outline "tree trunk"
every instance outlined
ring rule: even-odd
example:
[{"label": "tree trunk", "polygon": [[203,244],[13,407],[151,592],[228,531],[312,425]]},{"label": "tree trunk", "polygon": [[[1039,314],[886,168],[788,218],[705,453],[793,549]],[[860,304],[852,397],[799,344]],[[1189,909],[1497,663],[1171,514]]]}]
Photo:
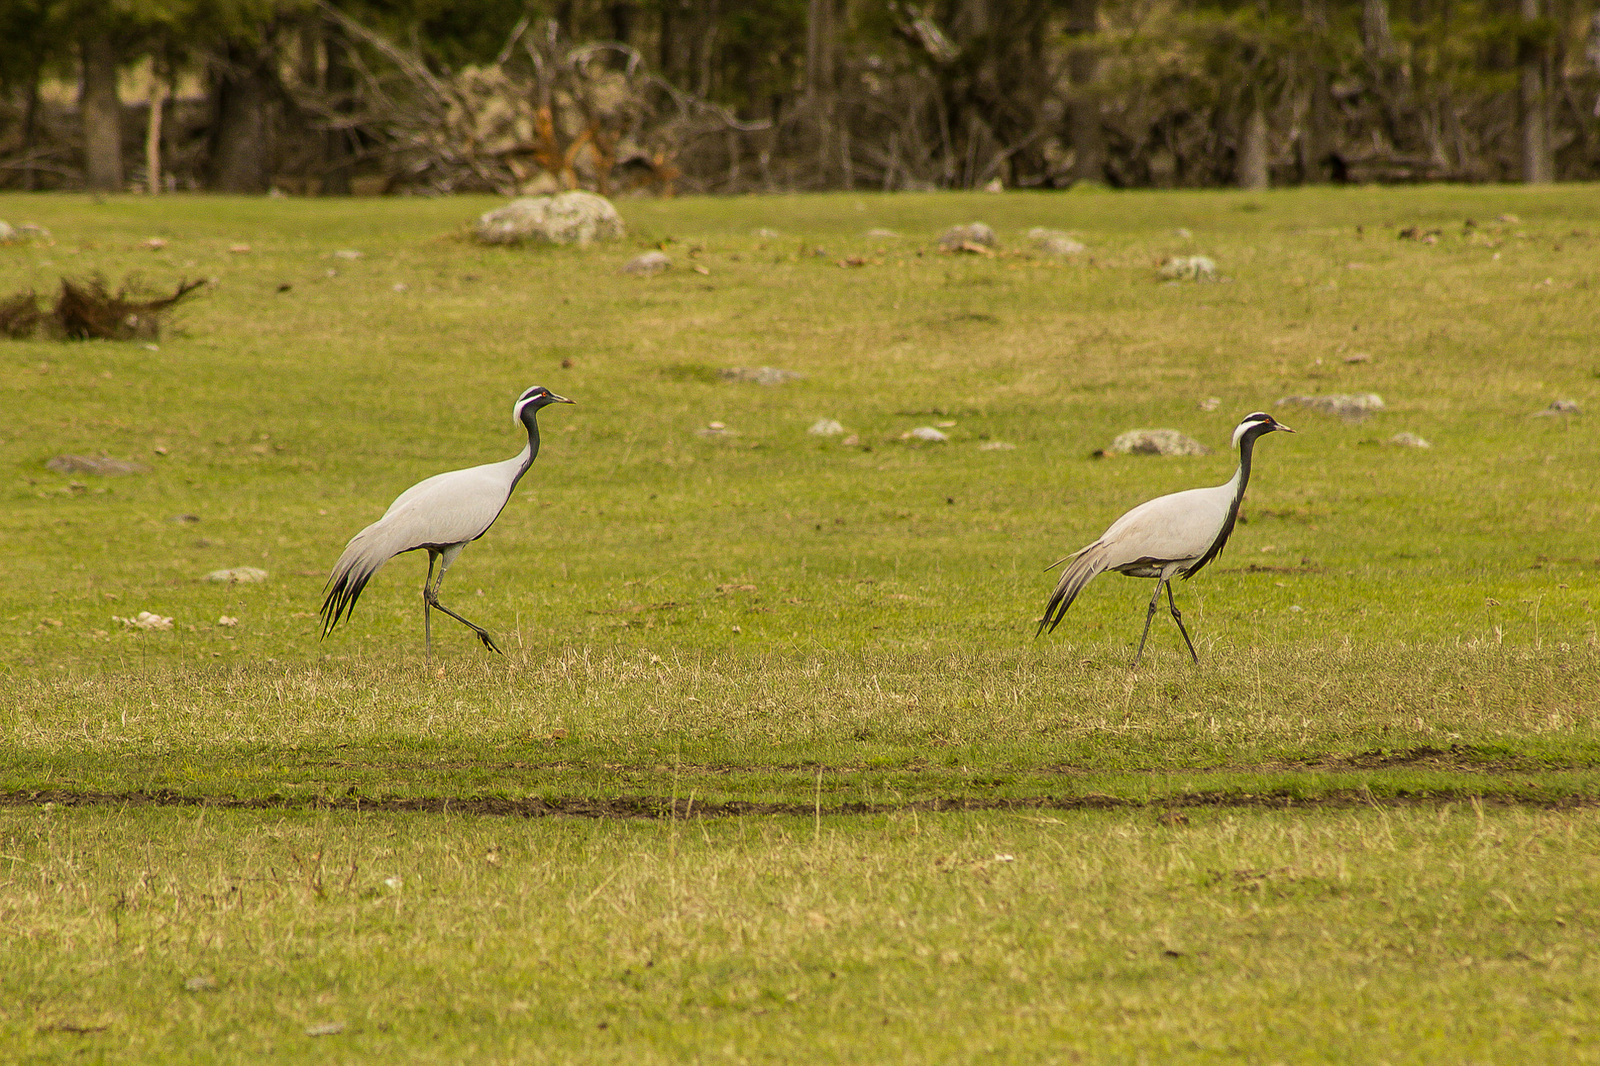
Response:
[{"label": "tree trunk", "polygon": [[162,175],[162,123],[166,92],[166,87],[160,76],[159,67],[153,65],[149,101],[149,107],[145,146],[147,178],[147,191],[151,196],[161,193]]},{"label": "tree trunk", "polygon": [[[350,161],[349,144],[352,134],[342,130],[326,130],[322,134],[323,143],[321,147],[322,169],[320,196],[347,196],[351,194],[352,167]],[[345,98],[355,88],[355,75],[350,65],[344,40],[337,34],[326,34],[324,38],[325,66],[323,88],[341,111],[348,109],[349,101]]]},{"label": "tree trunk", "polygon": [[1362,11],[1362,30],[1364,47],[1370,59],[1379,60],[1388,59],[1393,53],[1394,48],[1387,0],[1363,0]]},{"label": "tree trunk", "polygon": [[1329,40],[1327,0],[1302,0],[1302,17],[1313,36],[1314,42],[1305,101],[1305,128],[1300,141],[1300,180],[1305,183],[1321,183],[1324,177],[1324,167],[1328,166],[1334,172],[1329,175],[1335,181],[1344,180],[1338,171],[1342,165],[1334,151],[1336,131],[1334,127],[1336,113],[1331,90],[1332,77],[1326,64],[1318,61],[1334,49]]},{"label": "tree trunk", "polygon": [[[1553,181],[1553,161],[1550,148],[1549,125],[1549,100],[1546,88],[1546,49],[1541,45],[1525,38],[1519,45],[1519,110],[1522,180],[1529,184],[1543,184]],[[1539,0],[1520,0],[1520,14],[1525,24],[1535,23],[1541,16]]]},{"label": "tree trunk", "polygon": [[[1068,70],[1072,91],[1068,112],[1068,131],[1074,155],[1071,174],[1072,181],[1103,181],[1105,176],[1105,146],[1097,85],[1099,66],[1098,52],[1090,45],[1071,46],[1068,56]],[[1081,37],[1097,32],[1099,0],[1070,0],[1066,27],[1069,37]]]},{"label": "tree trunk", "polygon": [[22,174],[22,188],[26,191],[34,191],[36,183],[36,169],[33,164],[32,148],[37,124],[39,101],[39,72],[36,68],[28,82],[25,100],[21,131],[22,142],[21,146],[25,162]]},{"label": "tree trunk", "polygon": [[814,98],[825,97],[832,92],[834,80],[833,42],[834,38],[834,0],[808,0],[807,13],[806,66],[806,94]]},{"label": "tree trunk", "polygon": [[272,95],[270,53],[267,47],[235,39],[227,42],[215,88],[215,119],[212,132],[209,183],[212,190],[239,193],[257,193],[267,191],[270,153],[268,109]]},{"label": "tree trunk", "polygon": [[636,7],[634,0],[618,0],[609,5],[607,10],[614,40],[625,45],[631,45],[634,34]]},{"label": "tree trunk", "polygon": [[114,39],[107,33],[85,36],[81,42],[81,74],[79,100],[85,155],[85,184],[88,189],[100,191],[120,191],[124,185],[121,149],[121,107],[117,85],[117,55]]},{"label": "tree trunk", "polygon": [[1263,190],[1269,187],[1268,142],[1268,126],[1265,110],[1257,100],[1251,100],[1244,119],[1237,162],[1236,181],[1241,188],[1252,190]]}]

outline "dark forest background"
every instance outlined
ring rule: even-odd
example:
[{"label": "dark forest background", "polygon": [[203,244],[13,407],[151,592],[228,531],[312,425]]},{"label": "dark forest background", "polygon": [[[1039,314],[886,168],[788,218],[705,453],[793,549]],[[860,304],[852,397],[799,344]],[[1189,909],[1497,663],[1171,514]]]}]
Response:
[{"label": "dark forest background", "polygon": [[1238,186],[1349,181],[1555,181],[1600,177],[1600,19],[1594,0],[859,0],[5,0],[0,5],[0,189],[281,191],[309,195],[491,191],[510,194],[579,187],[610,194],[834,189],[1053,188],[1087,181],[1122,187]]}]

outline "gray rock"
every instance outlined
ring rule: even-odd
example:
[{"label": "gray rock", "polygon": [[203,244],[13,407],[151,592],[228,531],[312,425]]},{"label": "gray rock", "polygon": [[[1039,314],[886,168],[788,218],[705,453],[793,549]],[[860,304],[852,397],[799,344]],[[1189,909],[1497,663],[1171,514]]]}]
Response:
[{"label": "gray rock", "polygon": [[16,230],[9,224],[3,220],[0,220],[0,243],[8,243],[18,238]]},{"label": "gray rock", "polygon": [[1176,430],[1170,429],[1137,429],[1120,434],[1105,451],[1114,454],[1143,454],[1169,456],[1206,455],[1212,453],[1210,448]]},{"label": "gray rock", "polygon": [[246,583],[261,583],[266,581],[269,575],[267,571],[253,567],[237,567],[217,570],[208,573],[201,579],[206,582],[235,584]]},{"label": "gray rock", "polygon": [[1048,255],[1062,257],[1080,254],[1087,251],[1087,246],[1073,238],[1064,231],[1035,227],[1029,231],[1028,237],[1040,251]]},{"label": "gray rock", "polygon": [[937,428],[930,426],[921,426],[913,429],[902,435],[902,439],[908,439],[926,442],[939,443],[948,441],[948,436]]},{"label": "gray rock", "polygon": [[667,270],[671,265],[671,259],[663,252],[657,250],[642,254],[630,260],[620,268],[621,272],[627,274],[645,276],[651,276]]},{"label": "gray rock", "polygon": [[938,242],[941,249],[947,251],[973,250],[979,248],[993,250],[997,245],[997,238],[992,228],[980,221],[964,225],[955,226],[948,230],[940,237]]},{"label": "gray rock", "polygon": [[754,383],[770,387],[801,379],[805,376],[797,372],[771,367],[763,366],[754,368],[742,367],[726,368],[718,371],[720,378],[730,381]]},{"label": "gray rock", "polygon": [[1292,405],[1306,408],[1321,413],[1336,416],[1347,421],[1360,421],[1385,408],[1384,401],[1375,393],[1358,394],[1334,394],[1322,396],[1308,396],[1300,395],[1285,397],[1276,402],[1276,406]]},{"label": "gray rock", "polygon": [[1217,279],[1217,270],[1215,261],[1209,257],[1201,255],[1170,257],[1163,262],[1160,269],[1160,276],[1165,279],[1176,280],[1210,281]]},{"label": "gray rock", "polygon": [[1556,399],[1545,409],[1535,413],[1532,417],[1556,417],[1564,415],[1576,415],[1581,413],[1579,406],[1575,401],[1568,399]]},{"label": "gray rock", "polygon": [[45,462],[47,469],[64,474],[87,474],[109,477],[125,476],[147,472],[149,468],[142,464],[114,459],[104,456],[58,455]]},{"label": "gray rock", "polygon": [[1430,442],[1413,433],[1407,431],[1396,434],[1388,439],[1385,443],[1396,446],[1423,449],[1431,448]]},{"label": "gray rock", "polygon": [[841,435],[845,432],[842,424],[835,420],[829,419],[820,419],[808,428],[808,434],[818,436],[836,436]]},{"label": "gray rock", "polygon": [[516,244],[526,242],[586,245],[593,242],[621,239],[626,229],[614,207],[604,198],[587,192],[571,191],[552,196],[524,197],[482,215],[475,224],[474,233],[478,240],[490,244]]}]

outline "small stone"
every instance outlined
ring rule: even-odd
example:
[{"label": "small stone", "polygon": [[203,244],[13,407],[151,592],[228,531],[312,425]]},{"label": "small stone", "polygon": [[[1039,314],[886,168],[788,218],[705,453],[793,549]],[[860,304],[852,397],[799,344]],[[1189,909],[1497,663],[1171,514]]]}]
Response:
[{"label": "small stone", "polygon": [[249,254],[252,250],[251,245],[244,243],[234,244],[229,246],[229,252],[235,254]]},{"label": "small stone", "polygon": [[983,222],[974,222],[969,224],[955,226],[946,231],[938,240],[941,249],[950,252],[992,250],[997,246],[997,238],[992,228]]},{"label": "small stone", "polygon": [[151,250],[158,251],[166,248],[168,243],[165,239],[158,237],[152,237],[144,242],[144,247]]},{"label": "small stone", "polygon": [[1421,449],[1431,448],[1431,444],[1426,440],[1415,434],[1407,431],[1396,434],[1388,439],[1386,443],[1397,446]]},{"label": "small stone", "polygon": [[774,229],[767,227],[761,227],[754,231],[753,235],[762,239],[776,239],[782,236],[780,232]]},{"label": "small stone", "polygon": [[1198,405],[1199,409],[1203,411],[1215,411],[1220,405],[1220,399],[1215,397],[1211,397],[1201,401]]},{"label": "small stone", "polygon": [[345,1024],[341,1022],[326,1022],[309,1026],[305,1030],[305,1034],[309,1037],[320,1037],[341,1034],[345,1029]]},{"label": "small stone", "polygon": [[1160,269],[1160,276],[1170,280],[1180,280],[1207,281],[1216,280],[1216,262],[1209,257],[1201,255],[1170,257],[1163,262]]},{"label": "small stone", "polygon": [[68,474],[92,474],[98,476],[112,477],[133,475],[147,472],[149,468],[141,464],[114,459],[104,456],[97,457],[73,455],[58,455],[45,462],[46,468],[57,473]]},{"label": "small stone", "polygon": [[719,370],[719,375],[723,380],[754,383],[770,387],[802,379],[804,375],[793,371],[765,366],[753,368],[736,367]]},{"label": "small stone", "polygon": [[939,443],[948,441],[948,436],[940,430],[931,426],[921,426],[913,429],[902,435],[902,439],[909,439],[918,441]]},{"label": "small stone", "polygon": [[978,450],[987,451],[1015,450],[1018,446],[1014,443],[999,441],[986,441],[978,444]]},{"label": "small stone", "polygon": [[184,987],[187,991],[194,992],[215,991],[218,987],[218,981],[213,977],[208,975],[192,976],[184,981]]},{"label": "small stone", "polygon": [[218,618],[217,623],[219,626],[231,628],[237,626],[239,621],[237,617],[223,615]]},{"label": "small stone", "polygon": [[0,243],[9,243],[17,238],[17,232],[12,226],[3,220],[0,220]]},{"label": "small stone", "polygon": [[269,576],[266,570],[247,566],[215,570],[206,574],[201,580],[214,583],[228,583],[232,584],[265,582]]},{"label": "small stone", "polygon": [[1064,231],[1035,227],[1028,232],[1028,239],[1033,241],[1038,249],[1048,255],[1062,257],[1080,254],[1087,251],[1087,246],[1073,238]]},{"label": "small stone", "polygon": [[161,616],[147,611],[141,611],[137,616],[130,618],[113,616],[112,620],[119,623],[128,628],[137,628],[143,630],[171,630],[173,626],[173,618]]},{"label": "small stone", "polygon": [[621,273],[640,276],[650,276],[663,272],[671,267],[671,259],[663,252],[657,250],[645,253],[631,259],[620,268]]},{"label": "small stone", "polygon": [[1168,456],[1205,455],[1212,453],[1210,448],[1176,430],[1170,429],[1137,429],[1120,434],[1105,451],[1112,454],[1142,454]]},{"label": "small stone", "polygon": [[1568,399],[1556,399],[1545,409],[1535,413],[1534,417],[1556,417],[1564,415],[1576,415],[1580,413],[1579,405],[1575,401]]},{"label": "small stone", "polygon": [[358,260],[364,257],[365,253],[359,250],[351,249],[339,249],[332,253],[335,258],[350,261]]},{"label": "small stone", "polygon": [[1381,397],[1373,393],[1358,394],[1334,394],[1322,396],[1310,396],[1298,395],[1281,398],[1275,406],[1293,405],[1307,408],[1317,412],[1336,416],[1347,421],[1360,421],[1385,408],[1385,404]]},{"label": "small stone", "polygon": [[553,196],[524,197],[481,215],[474,227],[474,234],[479,241],[489,244],[516,244],[527,242],[586,245],[592,242],[621,239],[625,230],[623,221],[609,201],[595,194],[579,191],[569,191]]},{"label": "small stone", "polygon": [[813,423],[807,430],[808,434],[816,436],[835,436],[844,434],[844,428],[838,421],[824,418]]}]

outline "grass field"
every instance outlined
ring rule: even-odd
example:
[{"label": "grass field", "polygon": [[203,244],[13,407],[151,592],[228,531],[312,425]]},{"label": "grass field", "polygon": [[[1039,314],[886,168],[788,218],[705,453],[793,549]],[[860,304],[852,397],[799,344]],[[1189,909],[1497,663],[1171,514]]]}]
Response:
[{"label": "grass field", "polygon": [[[483,249],[464,226],[492,202],[0,197],[0,220],[46,226],[51,237],[0,246],[0,296],[74,277],[214,280],[156,343],[0,341],[0,532],[8,546],[0,621],[0,1059],[22,1061],[1221,1061],[1600,1062],[1600,655],[1595,600],[1600,187],[793,197],[622,203],[631,234],[622,247]],[[453,566],[440,598],[497,635],[504,659],[437,615],[432,662],[422,657],[419,556],[396,558],[370,585],[349,622],[318,641],[321,585],[345,541],[420,477],[514,454],[511,401],[534,383],[578,401],[542,412],[543,451],[498,523]],[[1050,638],[1032,636],[1058,560],[1144,498],[1230,477],[1229,432],[1259,408],[1297,429],[1261,442],[1242,522],[1223,557],[1176,593],[1202,658],[1195,668],[1169,618],[1157,617],[1142,666],[1129,668],[1151,583],[1101,576]],[[1210,456],[1092,458],[1122,430],[1178,428],[1216,449]],[[1359,424],[1276,403],[1284,396],[1374,391],[1387,407]],[[1000,233],[996,257],[941,255],[937,234],[978,218]],[[123,479],[48,471],[52,455],[104,453],[148,468]],[[1163,256],[1211,255],[1223,281],[1162,283]],[[1091,250],[1064,261],[1031,250],[1031,226],[1070,230]],[[720,369],[766,365],[804,375],[774,387],[722,379]],[[617,268],[654,246],[675,266],[650,279]],[[264,584],[211,585],[209,570],[265,568]],[[838,419],[855,440],[807,435],[819,418]],[[123,626],[143,610],[174,620],[170,631]],[[940,424],[945,444],[904,438]],[[1537,417],[1559,398],[1583,413]]]}]

